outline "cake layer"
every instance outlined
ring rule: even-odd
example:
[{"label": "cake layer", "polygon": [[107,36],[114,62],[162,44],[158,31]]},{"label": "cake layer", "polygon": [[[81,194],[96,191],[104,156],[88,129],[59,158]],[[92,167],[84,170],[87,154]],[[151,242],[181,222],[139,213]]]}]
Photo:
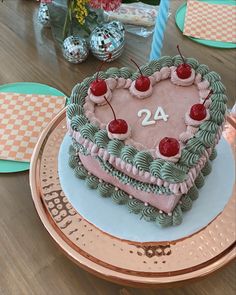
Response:
[{"label": "cake layer", "polygon": [[[189,191],[186,195],[183,195],[173,211],[167,214],[164,212],[148,204],[138,200],[134,198],[130,198],[128,194],[124,191],[118,188],[117,186],[103,180],[87,170],[82,163],[80,159],[81,155],[78,151],[78,145],[74,143],[72,147],[71,145],[69,151],[70,156],[69,161],[69,166],[74,170],[75,176],[79,178],[84,180],[86,185],[91,189],[97,189],[98,195],[105,198],[110,197],[115,204],[122,205],[126,205],[131,213],[139,214],[146,220],[155,222],[162,227],[181,224],[183,216],[183,212],[191,209],[193,201],[198,198],[198,188],[201,188],[204,184],[204,176],[208,175],[211,171],[211,165],[210,163],[202,169],[202,170],[195,182],[195,184]],[[216,151],[214,150],[209,159],[213,161],[216,156]],[[86,156],[85,159],[86,162]]]},{"label": "cake layer", "polygon": [[133,197],[140,200],[145,203],[149,204],[167,213],[172,212],[175,207],[180,199],[182,195],[166,194],[159,194],[148,192],[141,190],[141,182],[140,185],[140,190],[136,189],[130,185],[120,182],[118,178],[112,176],[105,172],[101,167],[98,161],[93,157],[89,156],[85,156],[82,154],[79,155],[81,161],[83,165],[86,169],[88,171],[100,179],[115,186],[120,189],[124,191],[133,198]]}]

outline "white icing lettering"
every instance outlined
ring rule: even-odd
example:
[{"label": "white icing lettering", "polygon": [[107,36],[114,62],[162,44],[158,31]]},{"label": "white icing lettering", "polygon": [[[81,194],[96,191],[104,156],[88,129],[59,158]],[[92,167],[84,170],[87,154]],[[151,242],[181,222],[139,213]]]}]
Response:
[{"label": "white icing lettering", "polygon": [[153,120],[150,121],[151,115],[151,111],[147,109],[141,109],[140,111],[139,109],[138,116],[139,117],[143,116],[142,115],[142,114],[146,114],[146,115],[143,120],[142,122],[142,126],[146,126],[155,124],[155,121]]},{"label": "white icing lettering", "polygon": [[138,111],[138,117],[142,117],[143,114],[145,114],[145,116],[141,124],[143,125],[141,126],[146,126],[153,125],[159,120],[164,120],[166,122],[168,119],[169,115],[168,115],[164,112],[163,108],[158,106],[154,116],[154,120],[150,120],[152,116],[152,114],[150,110],[148,109],[142,109]]},{"label": "white icing lettering", "polygon": [[154,116],[154,120],[164,120],[165,122],[167,121],[169,116],[165,113],[162,107],[158,107],[156,111]]}]

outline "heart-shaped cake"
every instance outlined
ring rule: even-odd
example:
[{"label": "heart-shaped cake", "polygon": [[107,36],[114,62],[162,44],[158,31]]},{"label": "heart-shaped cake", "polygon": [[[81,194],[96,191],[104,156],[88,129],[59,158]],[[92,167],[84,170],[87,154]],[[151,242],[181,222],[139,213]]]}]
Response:
[{"label": "heart-shaped cake", "polygon": [[100,195],[111,198],[116,204],[126,204],[131,212],[141,213],[147,221],[154,221],[163,226],[180,224],[182,220],[182,212],[190,209],[193,201],[198,197],[198,190],[204,183],[204,176],[211,172],[211,162],[216,156],[215,146],[220,139],[225,119],[227,97],[219,75],[193,58],[184,59],[180,55],[173,57],[166,56],[142,66],[137,73],[127,68],[111,68],[104,72],[98,72],[93,77],[89,77],[74,87],[67,110],[67,119],[68,129],[73,141],[69,163],[79,178],[85,179],[88,186],[93,189],[97,189]]}]

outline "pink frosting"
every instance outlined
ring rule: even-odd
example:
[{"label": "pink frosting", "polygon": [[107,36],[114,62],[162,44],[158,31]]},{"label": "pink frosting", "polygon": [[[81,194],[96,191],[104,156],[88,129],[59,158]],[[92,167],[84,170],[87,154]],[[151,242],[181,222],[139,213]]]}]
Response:
[{"label": "pink frosting", "polygon": [[207,80],[203,80],[203,81],[198,83],[197,85],[199,90],[201,90],[208,89],[210,85],[210,84]]},{"label": "pink frosting", "polygon": [[156,72],[152,75],[154,78],[156,82],[157,82],[161,81],[162,77],[161,73],[158,71]]},{"label": "pink frosting", "polygon": [[164,156],[160,153],[159,148],[159,147],[157,144],[156,153],[157,158],[158,158],[171,162],[175,163],[178,162],[179,158],[180,160],[181,154],[181,147],[177,155],[169,157]]},{"label": "pink frosting", "polygon": [[173,83],[180,86],[189,86],[193,84],[195,79],[195,70],[193,69],[192,68],[191,75],[190,77],[186,79],[182,79],[178,77],[176,70],[176,67],[172,67],[171,70],[171,79],[172,83]]},{"label": "pink frosting", "polygon": [[117,82],[116,88],[124,88],[126,84],[126,79],[124,78],[119,78],[118,77]]},{"label": "pink frosting", "polygon": [[88,96],[90,100],[98,105],[103,105],[107,103],[105,99],[104,100],[104,96],[106,96],[107,100],[110,101],[112,97],[112,93],[109,87],[107,87],[107,91],[104,95],[100,96],[96,96],[93,94],[92,93],[90,87],[88,91]]},{"label": "pink frosting", "polygon": [[203,120],[200,121],[192,119],[189,114],[190,114],[190,108],[188,112],[186,112],[185,117],[185,121],[186,125],[188,125],[196,127],[200,126],[204,121],[209,120],[210,116],[210,114],[208,110],[206,110],[207,115],[206,116]]},{"label": "pink frosting", "polygon": [[209,94],[209,89],[203,89],[199,91],[200,100],[201,99],[205,99]]},{"label": "pink frosting", "polygon": [[202,77],[201,74],[198,73],[195,77],[194,84],[197,84],[201,82],[202,81]]},{"label": "pink frosting", "polygon": [[132,96],[133,95],[135,97],[137,97],[139,99],[143,99],[148,97],[152,95],[153,89],[151,84],[148,90],[143,92],[136,89],[135,86],[136,81],[133,81],[129,89]]},{"label": "pink frosting", "polygon": [[193,134],[189,132],[184,132],[180,134],[179,139],[182,143],[186,144],[188,140],[192,138],[193,136]]},{"label": "pink frosting", "polygon": [[108,128],[108,123],[106,127],[106,128],[108,135],[109,139],[113,139],[124,140],[130,137],[131,135],[131,129],[129,125],[128,124],[128,129],[126,133],[122,134],[111,133]]},{"label": "pink frosting", "polygon": [[[184,132],[186,129],[185,121],[183,120],[186,110],[195,103],[199,102],[199,96],[197,87],[194,85],[187,87],[180,87],[176,85],[173,85],[169,78],[159,82],[154,85],[152,95],[144,100],[140,100],[130,95],[128,89],[114,89],[112,93],[112,105],[117,115],[128,123],[132,130],[132,136],[124,141],[126,144],[130,144],[140,150],[146,150],[155,149],[156,145],[162,138],[167,136],[169,137],[178,138],[180,133]],[[153,125],[142,127],[143,117],[139,118],[137,115],[139,111],[145,107],[146,108],[151,111],[153,118],[158,106],[164,107],[165,113],[169,116],[167,123],[163,120],[159,120]],[[93,116],[100,121],[101,129],[111,121],[113,117],[108,105],[102,106],[95,106]],[[85,112],[87,117],[87,106]]]},{"label": "pink frosting", "polygon": [[167,67],[162,67],[164,68],[161,68],[160,72],[161,76],[161,80],[163,80],[168,79],[171,75],[171,68]]},{"label": "pink frosting", "polygon": [[180,134],[179,138],[182,143],[187,143],[188,140],[193,137],[196,132],[197,132],[199,128],[192,126],[187,126],[187,131]]},{"label": "pink frosting", "polygon": [[118,79],[113,78],[109,78],[105,80],[107,84],[108,87],[112,90],[114,90],[116,88]]},{"label": "pink frosting", "polygon": [[[210,98],[206,100],[204,104],[206,108],[209,108],[212,102],[211,98]],[[202,99],[201,97],[200,102],[201,103],[203,103],[205,99]]]}]

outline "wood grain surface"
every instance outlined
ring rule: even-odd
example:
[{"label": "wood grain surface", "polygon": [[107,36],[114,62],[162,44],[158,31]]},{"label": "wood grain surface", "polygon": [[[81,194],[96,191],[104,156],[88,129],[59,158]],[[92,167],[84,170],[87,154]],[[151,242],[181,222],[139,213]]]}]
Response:
[{"label": "wood grain surface", "polygon": [[[64,256],[52,241],[40,221],[32,203],[27,171],[22,173],[6,174],[0,174],[0,294],[9,295],[35,295],[68,294],[91,295],[152,295],[156,294],[169,295],[219,295],[223,294],[232,295],[236,293],[236,264],[232,263],[204,280],[174,289],[157,290],[137,289],[116,285],[97,278],[80,269]],[[87,76],[93,74],[99,63],[96,59],[90,56],[85,63],[78,65],[69,64],[64,59],[59,48],[53,40],[50,29],[44,29],[37,22],[37,13],[38,5],[35,1],[25,0],[5,0],[0,6],[0,84],[26,81],[27,82],[37,82],[50,85],[69,95],[73,86]],[[222,50],[205,47],[193,42],[182,35],[175,26],[174,17],[176,9],[184,1],[172,0],[171,15],[164,41],[163,54],[175,55],[177,42],[182,47],[185,55],[197,58],[202,63],[208,64],[210,68],[221,74],[223,81],[227,88],[229,99],[229,108],[234,104],[236,95],[235,83],[236,79],[236,54],[235,50]],[[112,63],[112,66],[133,66],[129,60],[132,56],[140,64],[148,61],[151,39],[144,39],[127,34],[126,49],[122,57]]]}]

